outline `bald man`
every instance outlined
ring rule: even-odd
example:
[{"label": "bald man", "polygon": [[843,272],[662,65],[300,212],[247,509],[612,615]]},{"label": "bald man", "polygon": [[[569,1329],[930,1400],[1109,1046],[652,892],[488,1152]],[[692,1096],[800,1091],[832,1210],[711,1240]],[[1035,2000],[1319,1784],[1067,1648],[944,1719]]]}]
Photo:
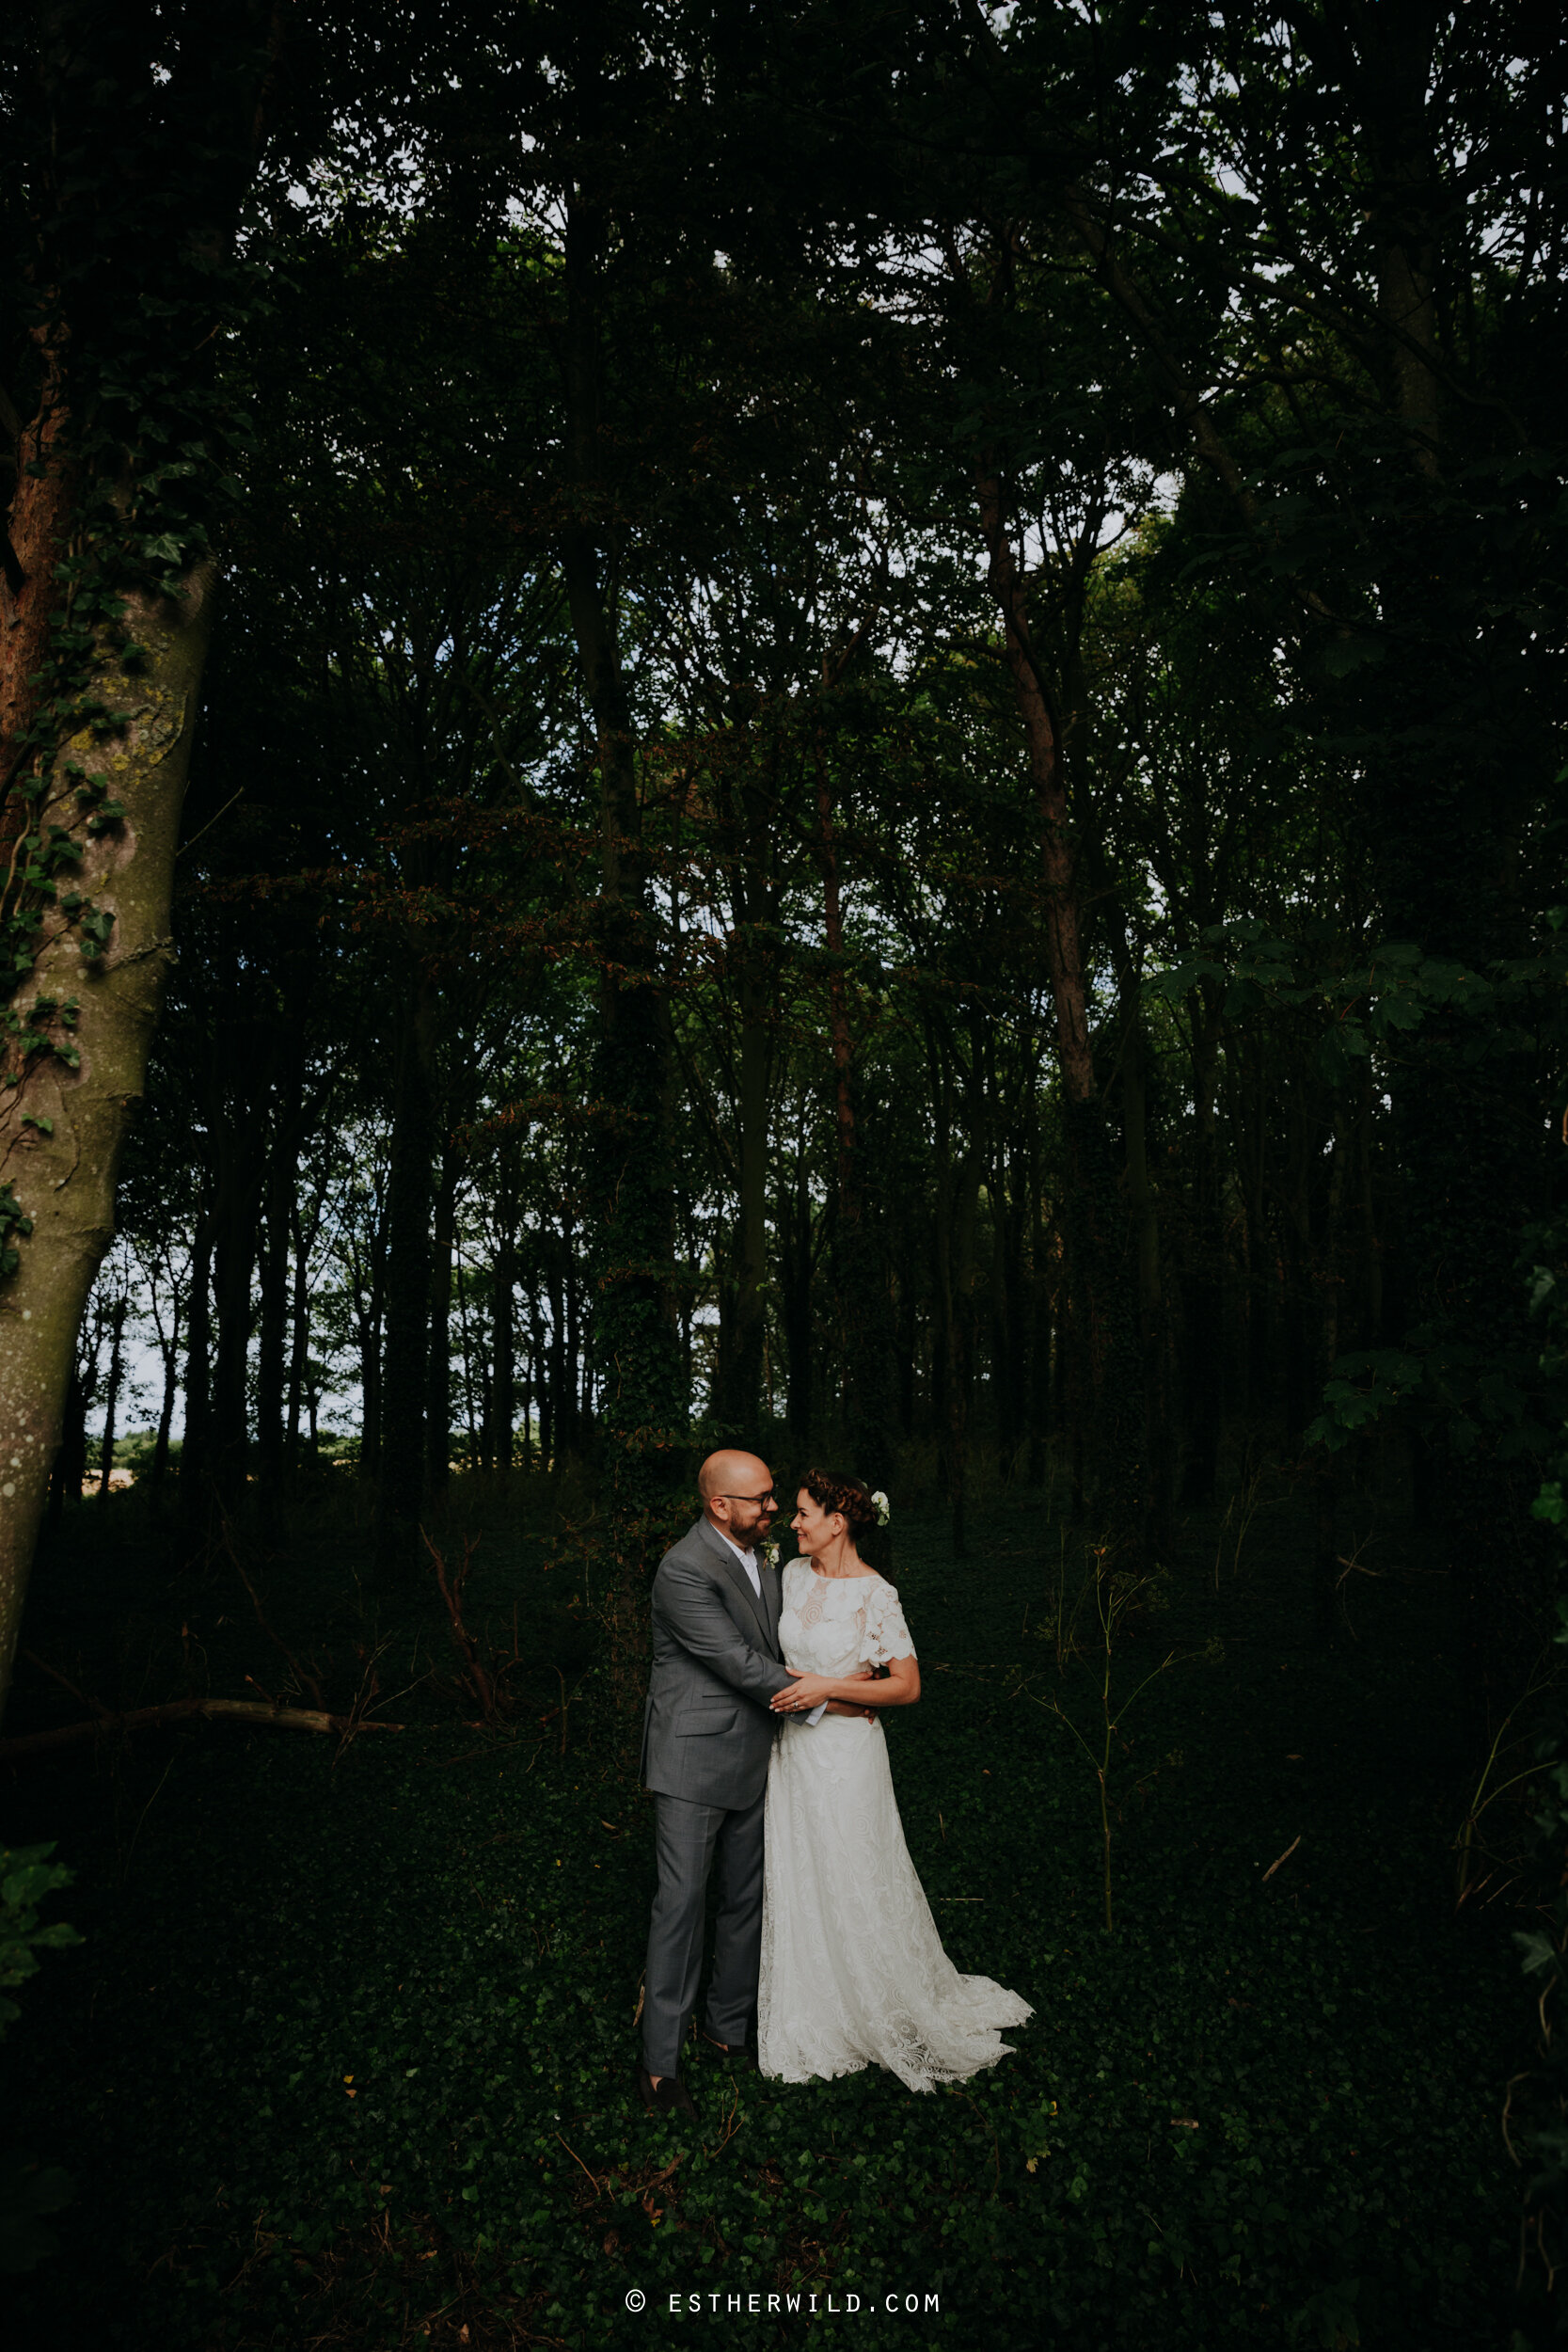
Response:
[{"label": "bald man", "polygon": [[724,1450],[708,1457],[698,1475],[702,1515],[659,1564],[652,1593],[652,1663],[644,1723],[641,1778],[654,1796],[657,1879],[647,1951],[639,2087],[649,2112],[695,2113],[676,2069],[696,1997],[708,1877],[718,1869],[714,1962],[702,2028],[706,2040],[734,2059],[751,2064],[762,1935],[764,1795],[772,1741],[780,1718],[768,1710],[773,1693],[793,1685],[810,1704],[820,1677],[794,1677],[783,1664],[779,1648],[780,1579],[764,1548],[778,1507],[768,1465],[752,1454]]}]

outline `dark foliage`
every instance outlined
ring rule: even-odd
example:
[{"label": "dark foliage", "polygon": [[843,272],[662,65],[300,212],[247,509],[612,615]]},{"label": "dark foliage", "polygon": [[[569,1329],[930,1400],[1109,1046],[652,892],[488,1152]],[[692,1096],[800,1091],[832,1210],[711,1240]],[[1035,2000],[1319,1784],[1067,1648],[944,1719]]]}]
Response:
[{"label": "dark foliage", "polygon": [[[34,2032],[15,2048],[8,2097],[79,2181],[79,2204],[61,2223],[71,2258],[39,2284],[35,2323],[58,2340],[87,2340],[116,2316],[126,2344],[642,2342],[668,2325],[669,2296],[718,2296],[727,2332],[782,2341],[766,2296],[816,2296],[828,2339],[860,2340],[868,2306],[895,2292],[940,2298],[900,2326],[991,2344],[1471,2344],[1490,2340],[1508,2308],[1514,2178],[1497,2132],[1498,2054],[1515,2031],[1513,1962],[1490,1931],[1446,1918],[1432,1894],[1449,1830],[1441,1794],[1463,1772],[1452,1678],[1418,1574],[1356,1600],[1359,1649],[1350,1663],[1326,1660],[1310,1640],[1310,1526],[1275,1516],[1266,1549],[1208,1600],[1208,1530],[1195,1526],[1174,1601],[1185,1631],[1224,1629],[1224,1663],[1165,1678],[1131,1721],[1118,1836],[1120,1928],[1113,1943],[1099,1927],[1098,1823],[1089,1780],[1061,1729],[1028,1697],[1054,1682],[1046,1591],[1058,1536],[1030,1503],[976,1521],[986,1599],[954,1577],[939,1521],[899,1533],[901,1590],[921,1643],[927,1699],[894,1734],[894,1766],[910,1842],[958,1963],[1018,1984],[1037,2005],[1017,2054],[960,2094],[916,2099],[878,2073],[800,2090],[735,2075],[693,2045],[693,2132],[649,2124],[630,2083],[634,2010],[651,1873],[646,1804],[609,1772],[605,1705],[583,1682],[563,1756],[547,1662],[572,1623],[533,1547],[493,1560],[482,1598],[509,1623],[515,1598],[533,1638],[538,1714],[500,1740],[445,1721],[334,1758],[330,1743],[203,1731],[17,1785],[23,1817],[46,1804],[80,1869],[87,1949],[36,1990]],[[191,1630],[213,1640],[220,1594],[210,1593]],[[1152,1662],[1172,1617],[1134,1637]],[[1088,1697],[1088,1670],[1069,1666],[1069,1697]],[[664,2317],[627,2314],[639,2288]]]}]

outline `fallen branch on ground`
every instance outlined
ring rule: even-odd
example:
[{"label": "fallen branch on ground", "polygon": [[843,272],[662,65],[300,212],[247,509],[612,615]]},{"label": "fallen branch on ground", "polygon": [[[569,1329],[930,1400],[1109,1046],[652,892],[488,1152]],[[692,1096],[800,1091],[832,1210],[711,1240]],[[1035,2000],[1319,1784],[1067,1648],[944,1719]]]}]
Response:
[{"label": "fallen branch on ground", "polygon": [[1263,1883],[1271,1879],[1282,1865],[1297,1849],[1302,1841],[1300,1833],[1278,1858],[1269,1867],[1263,1874]]},{"label": "fallen branch on ground", "polygon": [[107,1734],[160,1725],[198,1717],[224,1717],[246,1722],[347,1736],[364,1730],[402,1730],[406,1726],[363,1716],[341,1715],[321,1709],[277,1706],[264,1701],[189,1698],[141,1708],[119,1714],[100,1713],[89,1720],[41,1732],[0,1740],[0,1761],[61,1748]]}]

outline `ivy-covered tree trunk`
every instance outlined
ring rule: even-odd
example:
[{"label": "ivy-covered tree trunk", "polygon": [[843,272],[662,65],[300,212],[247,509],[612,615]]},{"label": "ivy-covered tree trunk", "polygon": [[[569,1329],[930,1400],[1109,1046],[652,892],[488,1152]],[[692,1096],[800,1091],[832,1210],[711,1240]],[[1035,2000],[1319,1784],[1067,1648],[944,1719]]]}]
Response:
[{"label": "ivy-covered tree trunk", "polygon": [[88,834],[67,785],[58,815],[84,833],[72,885],[113,921],[105,948],[85,963],[80,930],[65,911],[51,911],[11,1008],[0,1103],[0,1266],[7,1268],[0,1291],[0,1708],[8,1687],[29,1570],[48,1493],[82,1311],[114,1228],[115,1184],[123,1139],[141,1093],[171,948],[170,906],[175,851],[211,611],[213,574],[206,566],[189,576],[184,598],[132,607],[125,617],[143,656],[131,673],[104,642],[94,683],[103,707],[125,714],[106,739],[86,726],[61,745],[61,760],[106,776],[121,818]]},{"label": "ivy-covered tree trunk", "polygon": [[115,1179],[127,1124],[141,1094],[168,960],[173,868],[216,577],[209,528],[232,466],[232,424],[214,389],[216,330],[239,299],[233,232],[264,135],[286,11],[251,0],[222,8],[129,9],[117,0],[53,0],[8,14],[7,92],[13,105],[0,159],[4,278],[23,301],[0,419],[15,464],[0,573],[0,927],[8,1002],[0,1104],[0,1705],[3,1708],[85,1301],[113,1229]]}]

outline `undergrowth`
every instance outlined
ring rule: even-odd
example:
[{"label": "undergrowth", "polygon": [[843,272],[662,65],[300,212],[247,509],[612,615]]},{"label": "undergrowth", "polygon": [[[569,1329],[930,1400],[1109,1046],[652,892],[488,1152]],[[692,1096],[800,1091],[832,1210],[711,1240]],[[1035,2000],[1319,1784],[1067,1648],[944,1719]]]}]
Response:
[{"label": "undergrowth", "polygon": [[[508,1728],[470,1728],[432,1679],[396,1710],[409,1729],[350,1743],[198,1724],[133,1745],[31,1761],[7,1776],[7,1835],[57,1839],[86,1943],[32,1988],[4,2091],[29,2141],[76,2181],[60,2258],[23,2284],[28,2343],[243,2352],[264,2345],[643,2345],[724,2335],[739,2344],[926,2333],[991,2347],[1423,2346],[1506,2342],[1518,2199],[1497,2121],[1518,2022],[1517,1966],[1498,1911],[1454,1916],[1446,1853],[1465,1764],[1426,1586],[1380,1585],[1343,1655],[1311,1648],[1306,1531],[1277,1514],[1245,1574],[1213,1594],[1213,1529],[1191,1529],[1168,1618],[1147,1629],[1151,1660],[1179,1637],[1225,1638],[1224,1661],[1161,1678],[1142,1699],[1117,1774],[1117,1933],[1102,1931],[1099,1807],[1077,1752],[1038,1699],[1057,1677],[1047,1586],[1062,1552],[1035,1499],[1002,1496],[957,1568],[935,1524],[901,1523],[896,1574],[922,1656],[927,1697],[889,1732],[907,1836],[954,1959],[1023,1991],[1037,2010],[1008,2059],[958,2090],[916,2097],[879,2072],[801,2089],[763,2083],[692,2045],[696,2129],[646,2120],[632,2087],[637,1999],[652,1875],[648,1802],[614,1775],[585,1597],[567,1562],[493,1527],[476,1555],[473,1620],[488,1607],[531,1640],[535,1673]],[[217,1570],[195,1598],[160,1591],[211,1659],[249,1622]],[[267,1608],[344,1609],[337,1547],[302,1558]],[[434,1611],[418,1633],[377,1623],[389,1652],[450,1674],[451,1645]],[[43,1572],[40,1644],[76,1553],[69,1545]],[[147,1551],[125,1581],[154,1620]]]}]

